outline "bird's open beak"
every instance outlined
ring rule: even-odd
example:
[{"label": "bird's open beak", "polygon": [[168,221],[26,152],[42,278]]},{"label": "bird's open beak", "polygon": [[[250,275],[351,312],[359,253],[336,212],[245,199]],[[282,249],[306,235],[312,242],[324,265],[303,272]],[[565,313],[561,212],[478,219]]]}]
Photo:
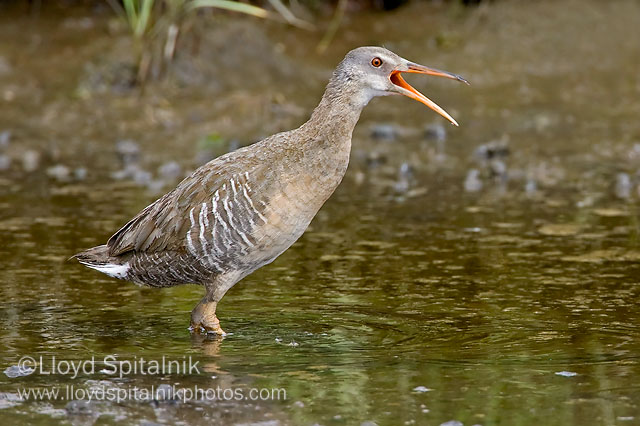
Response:
[{"label": "bird's open beak", "polygon": [[443,109],[434,102],[422,94],[410,85],[402,78],[401,73],[405,72],[410,73],[417,73],[443,77],[460,81],[469,84],[469,82],[461,76],[451,73],[408,62],[405,69],[397,69],[391,72],[389,77],[391,81],[400,93],[424,104],[450,121],[453,125],[458,126],[458,123]]}]

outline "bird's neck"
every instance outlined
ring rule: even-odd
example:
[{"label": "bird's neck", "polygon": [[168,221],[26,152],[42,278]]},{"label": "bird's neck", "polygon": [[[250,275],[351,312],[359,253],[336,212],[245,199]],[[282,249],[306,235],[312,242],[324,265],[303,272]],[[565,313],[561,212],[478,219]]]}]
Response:
[{"label": "bird's neck", "polygon": [[330,81],[320,102],[313,112],[310,118],[303,126],[308,132],[315,133],[325,139],[326,142],[339,145],[346,143],[350,145],[352,133],[363,109],[367,104],[371,98],[367,93],[362,90],[346,85],[338,85],[334,81]]}]

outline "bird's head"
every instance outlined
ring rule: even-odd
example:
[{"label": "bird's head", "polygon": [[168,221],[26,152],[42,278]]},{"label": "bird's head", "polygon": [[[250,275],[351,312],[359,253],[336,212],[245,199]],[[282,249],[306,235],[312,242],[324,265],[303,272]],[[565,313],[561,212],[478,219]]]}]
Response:
[{"label": "bird's head", "polygon": [[413,63],[382,47],[360,47],[349,52],[336,70],[334,77],[338,80],[342,80],[344,84],[360,88],[359,93],[362,98],[362,102],[366,104],[372,97],[399,94],[407,96],[424,104],[457,126],[457,122],[442,108],[408,84],[402,77],[401,73],[417,73],[449,78],[469,84],[467,80],[458,75]]}]

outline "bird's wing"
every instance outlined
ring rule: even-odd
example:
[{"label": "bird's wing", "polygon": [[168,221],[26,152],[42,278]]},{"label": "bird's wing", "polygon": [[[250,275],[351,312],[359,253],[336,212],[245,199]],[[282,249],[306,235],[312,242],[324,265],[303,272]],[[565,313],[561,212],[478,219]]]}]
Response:
[{"label": "bird's wing", "polygon": [[168,250],[175,251],[189,251],[199,256],[207,256],[207,251],[216,246],[221,253],[226,253],[225,257],[242,248],[241,244],[249,240],[250,227],[259,219],[266,204],[260,200],[260,193],[250,186],[250,174],[259,175],[265,167],[265,163],[252,156],[248,150],[242,149],[218,158],[196,170],[193,174],[186,178],[174,189],[144,209],[111,237],[107,244],[110,256],[118,256],[131,251],[150,253]]}]

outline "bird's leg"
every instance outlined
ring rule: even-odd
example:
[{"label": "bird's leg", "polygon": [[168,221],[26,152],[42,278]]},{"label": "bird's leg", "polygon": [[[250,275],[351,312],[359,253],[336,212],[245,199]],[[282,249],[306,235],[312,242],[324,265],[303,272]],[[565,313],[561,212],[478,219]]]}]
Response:
[{"label": "bird's leg", "polygon": [[217,305],[217,301],[213,300],[208,295],[203,298],[193,310],[191,314],[191,321],[190,330],[197,332],[214,333],[223,336],[227,334],[220,328],[220,323],[215,313]]}]

